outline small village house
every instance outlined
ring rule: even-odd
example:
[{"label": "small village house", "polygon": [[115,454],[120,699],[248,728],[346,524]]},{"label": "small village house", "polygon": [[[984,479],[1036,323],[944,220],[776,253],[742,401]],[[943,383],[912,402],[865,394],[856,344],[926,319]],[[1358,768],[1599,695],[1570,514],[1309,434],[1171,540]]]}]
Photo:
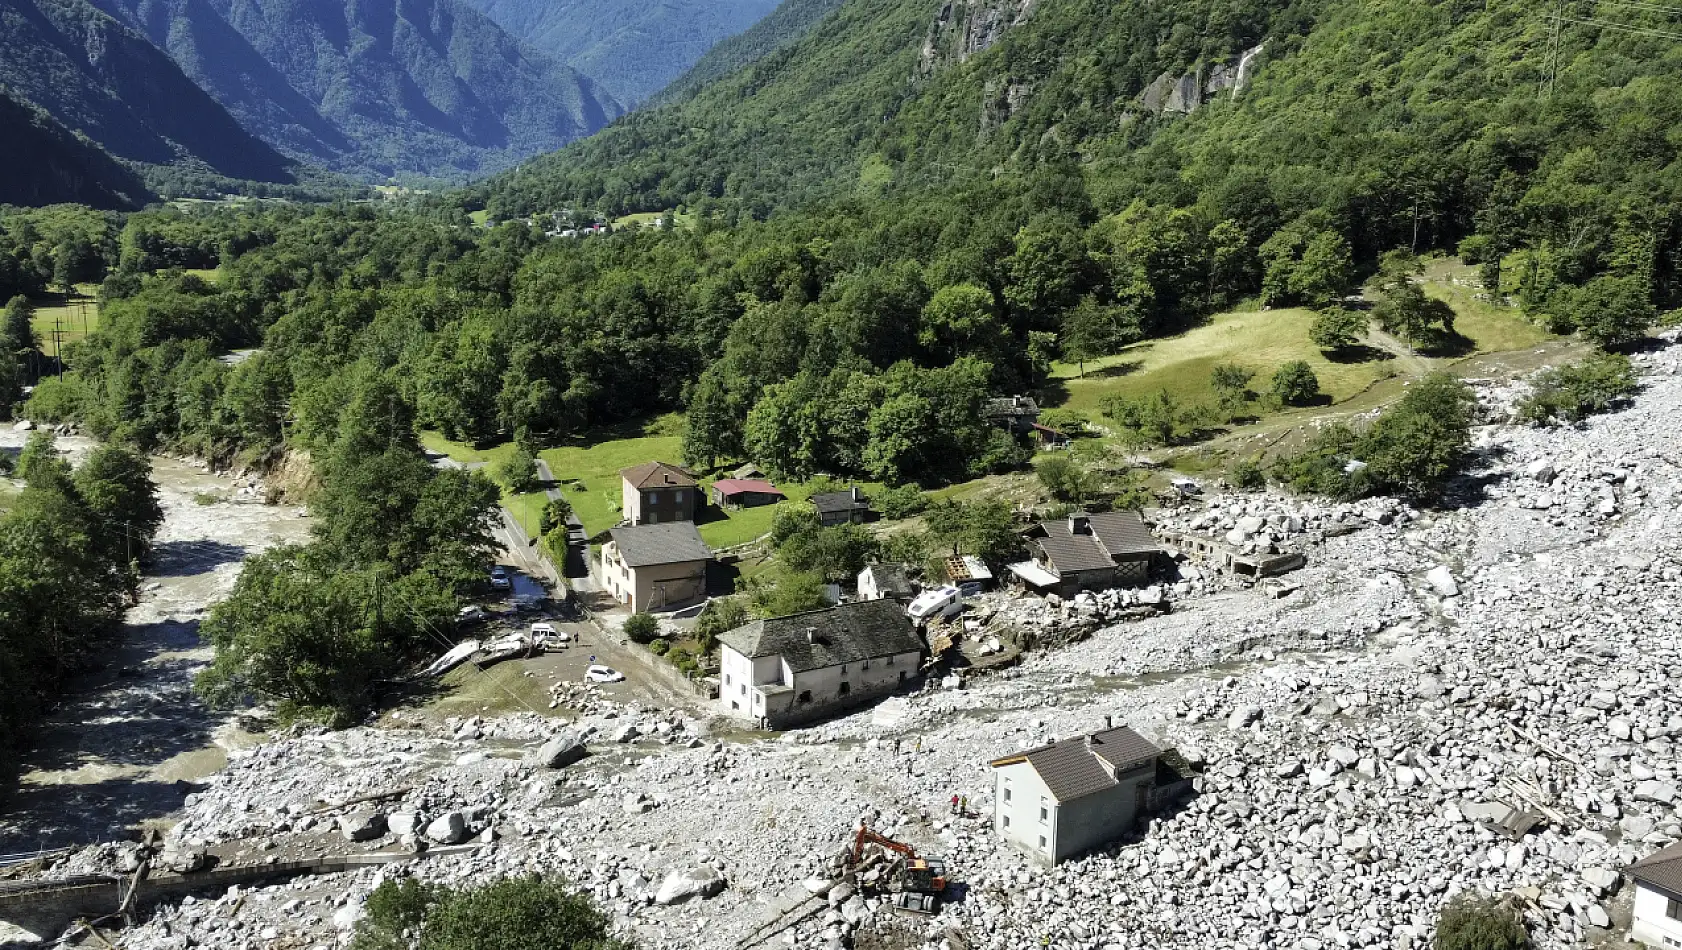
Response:
[{"label": "small village house", "polygon": [[995,774],[994,831],[1044,865],[1052,865],[1122,838],[1153,808],[1161,749],[1128,727],[1119,726],[1054,742],[989,762]]},{"label": "small village house", "polygon": [[677,521],[693,522],[700,500],[698,484],[692,474],[664,462],[652,461],[622,470],[622,516],[632,525],[669,523]]},{"label": "small village house", "polygon": [[823,718],[887,696],[918,675],[926,647],[901,607],[889,598],[854,603],[746,624],[721,634],[720,703],[723,713],[773,729]]},{"label": "small village house", "polygon": [[1058,430],[1036,423],[1032,424],[1031,428],[1043,448],[1055,450],[1068,448],[1072,441],[1070,436]]},{"label": "small village house", "polygon": [[638,612],[686,605],[702,599],[706,593],[706,574],[713,555],[701,538],[693,522],[682,521],[614,528],[601,552],[600,571],[603,584],[618,602]]},{"label": "small village house", "polygon": [[857,582],[858,599],[863,600],[889,599],[903,604],[909,602],[915,594],[915,589],[908,576],[905,565],[896,563],[875,563],[867,565],[860,573]]},{"label": "small village house", "polygon": [[735,508],[752,507],[776,503],[784,499],[784,494],[769,482],[761,479],[732,478],[716,480],[710,488],[710,497],[716,506],[722,508]]},{"label": "small village house", "polygon": [[1028,396],[1014,396],[989,398],[983,403],[982,414],[987,423],[1017,436],[1027,435],[1038,420],[1040,411],[1034,399]]},{"label": "small village house", "polygon": [[870,502],[856,485],[846,491],[821,493],[810,496],[809,501],[818,513],[822,525],[827,527],[850,523],[859,524],[867,520],[870,510]]},{"label": "small village house", "polygon": [[737,479],[758,479],[766,477],[764,471],[757,465],[753,463],[747,463],[737,468],[731,473],[731,477]]},{"label": "small village house", "polygon": [[1076,512],[1061,520],[1039,522],[1023,534],[1033,556],[1030,562],[1010,565],[1010,570],[1031,586],[1069,597],[1080,590],[1105,589],[1120,585],[1148,583],[1152,566],[1165,552],[1141,517],[1135,510],[1098,513]]},{"label": "small village house", "polygon": [[1682,947],[1682,842],[1668,846],[1629,867],[1626,873],[1634,881],[1635,891],[1632,907],[1630,938],[1652,947],[1673,950]]}]

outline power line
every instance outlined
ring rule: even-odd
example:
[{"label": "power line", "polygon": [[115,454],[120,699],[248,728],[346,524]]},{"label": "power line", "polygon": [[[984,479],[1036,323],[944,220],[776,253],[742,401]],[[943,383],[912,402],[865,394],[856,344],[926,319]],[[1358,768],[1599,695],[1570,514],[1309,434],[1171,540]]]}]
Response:
[{"label": "power line", "polygon": [[1597,19],[1588,19],[1559,16],[1556,19],[1579,24],[1601,27],[1617,31],[1682,40],[1682,32],[1673,32],[1660,30],[1652,28],[1636,27]]},{"label": "power line", "polygon": [[1645,0],[1598,0],[1598,2],[1612,5],[1633,7],[1676,16],[1682,16],[1682,7],[1674,7]]}]

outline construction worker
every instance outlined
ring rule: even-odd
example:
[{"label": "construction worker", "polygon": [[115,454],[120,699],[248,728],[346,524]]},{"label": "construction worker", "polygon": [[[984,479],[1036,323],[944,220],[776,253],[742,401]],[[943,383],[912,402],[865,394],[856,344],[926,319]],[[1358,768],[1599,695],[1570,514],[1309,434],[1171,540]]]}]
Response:
[{"label": "construction worker", "polygon": [[959,810],[960,796],[956,794],[954,794],[951,799],[951,810],[953,814],[957,814]]},{"label": "construction worker", "polygon": [[961,815],[967,816],[969,812],[967,796],[963,796],[960,800],[959,813]]}]

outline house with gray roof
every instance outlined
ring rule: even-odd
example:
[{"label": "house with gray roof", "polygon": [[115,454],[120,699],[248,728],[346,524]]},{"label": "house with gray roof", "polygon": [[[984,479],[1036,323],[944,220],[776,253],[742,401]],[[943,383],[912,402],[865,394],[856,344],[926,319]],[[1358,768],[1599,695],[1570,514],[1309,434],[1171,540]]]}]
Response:
[{"label": "house with gray roof", "polygon": [[1652,947],[1673,950],[1682,946],[1682,843],[1674,843],[1633,864],[1625,872],[1635,883],[1630,932],[1630,938]]},{"label": "house with gray roof", "polygon": [[1108,726],[1102,730],[1057,741],[990,761],[995,777],[994,831],[1041,863],[1051,865],[1122,838],[1154,807],[1159,761],[1164,751],[1129,727]]},{"label": "house with gray roof", "polygon": [[918,677],[926,646],[900,605],[891,599],[878,599],[748,623],[720,635],[720,705],[725,714],[769,728],[782,728],[823,718],[885,697]]},{"label": "house with gray roof", "polygon": [[1161,545],[1137,511],[1126,510],[1100,513],[1074,512],[1064,519],[1036,523],[1023,534],[1033,556],[1031,563],[1010,565],[1010,570],[1032,586],[1068,597],[1081,590],[1104,589],[1120,585],[1148,583],[1152,567],[1164,553]]},{"label": "house with gray roof", "polygon": [[633,611],[647,611],[678,607],[696,602],[705,597],[707,569],[713,554],[702,539],[691,520],[613,528],[602,548],[600,560],[600,574],[603,585],[620,603],[628,605]]}]

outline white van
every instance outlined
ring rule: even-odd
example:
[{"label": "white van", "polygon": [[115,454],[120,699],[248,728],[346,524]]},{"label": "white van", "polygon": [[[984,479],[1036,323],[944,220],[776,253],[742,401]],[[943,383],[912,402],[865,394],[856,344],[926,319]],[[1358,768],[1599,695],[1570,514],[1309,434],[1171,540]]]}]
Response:
[{"label": "white van", "polygon": [[559,631],[550,623],[541,621],[532,623],[530,630],[531,638],[534,644],[545,649],[563,649],[567,647],[571,639],[571,635],[567,632]]},{"label": "white van", "polygon": [[964,606],[962,594],[959,588],[953,585],[947,585],[924,591],[913,600],[907,609],[908,614],[916,623],[923,623],[934,617],[949,617],[961,612]]}]

